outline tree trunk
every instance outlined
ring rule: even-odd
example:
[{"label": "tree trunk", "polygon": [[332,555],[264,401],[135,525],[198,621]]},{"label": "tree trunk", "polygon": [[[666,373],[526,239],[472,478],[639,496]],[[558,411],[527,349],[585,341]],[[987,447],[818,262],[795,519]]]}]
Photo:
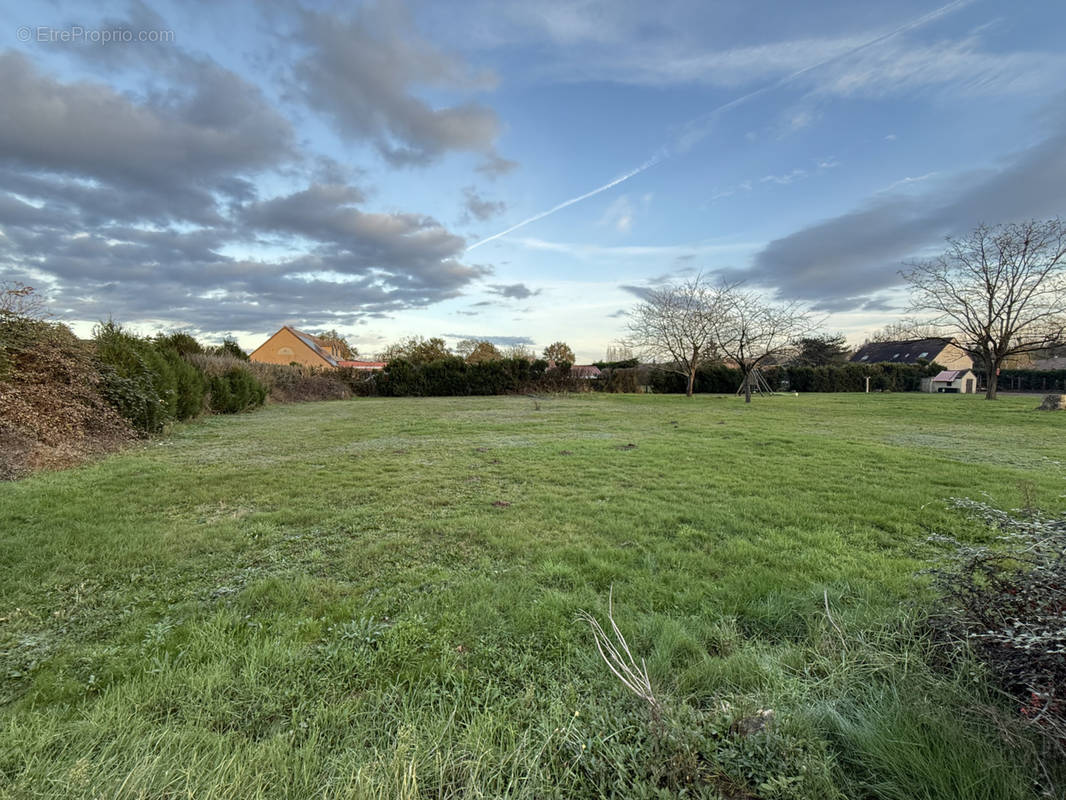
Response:
[{"label": "tree trunk", "polygon": [[745,403],[751,403],[751,373],[750,371],[745,374],[744,379],[745,399]]},{"label": "tree trunk", "polygon": [[985,400],[994,400],[997,398],[999,362],[990,359],[986,364],[987,376],[987,384]]},{"label": "tree trunk", "polygon": [[694,393],[694,383],[696,371],[695,365],[689,371],[687,385],[686,397],[692,397]]}]

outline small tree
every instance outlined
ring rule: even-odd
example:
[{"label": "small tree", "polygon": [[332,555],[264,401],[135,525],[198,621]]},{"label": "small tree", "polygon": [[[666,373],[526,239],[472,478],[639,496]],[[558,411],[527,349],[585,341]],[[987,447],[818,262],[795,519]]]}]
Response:
[{"label": "small tree", "polygon": [[326,346],[332,348],[339,357],[344,360],[351,360],[358,357],[358,350],[348,342],[346,338],[335,329],[331,329],[318,334],[316,337],[325,342]]},{"label": "small tree", "polygon": [[735,284],[718,289],[717,305],[719,312],[710,318],[715,343],[722,355],[735,363],[742,373],[742,385],[746,404],[751,402],[753,373],[760,365],[787,352],[795,340],[809,331],[811,327],[809,315],[802,311],[797,303],[773,303],[755,292],[742,290]]},{"label": "small tree", "polygon": [[226,338],[220,346],[214,348],[214,354],[219,355],[229,355],[244,361],[250,360],[248,355],[240,346],[235,339],[230,338]]},{"label": "small tree", "polygon": [[473,364],[491,361],[497,361],[502,359],[503,355],[499,349],[492,343],[486,340],[474,341],[470,347],[466,348],[467,352],[463,353],[462,346],[471,342],[467,341],[463,342],[457,348],[457,353],[465,358],[468,363]]},{"label": "small tree", "polygon": [[842,363],[846,360],[849,349],[843,334],[822,334],[811,336],[802,337],[795,343],[797,351],[792,363],[798,366],[823,366]]},{"label": "small tree", "polygon": [[718,296],[706,284],[700,273],[686,282],[647,291],[644,300],[630,311],[627,326],[628,336],[625,344],[646,360],[662,363],[665,368],[685,375],[687,382],[686,395],[692,397],[697,369],[715,356],[715,341],[712,321],[718,312]]},{"label": "small tree", "polygon": [[546,347],[543,352],[543,358],[549,361],[553,361],[560,364],[565,362],[572,365],[575,361],[575,357],[573,351],[565,342],[558,341]]},{"label": "small tree", "polygon": [[415,364],[423,364],[441,360],[453,355],[442,338],[434,337],[427,340],[420,336],[414,336],[390,346],[386,350],[379,354],[379,359],[383,361],[392,361],[398,359],[405,359]]},{"label": "small tree", "polygon": [[986,399],[996,399],[999,370],[1008,357],[1047,349],[1066,340],[1066,225],[1058,219],[993,226],[980,225],[963,239],[947,238],[948,248],[941,256],[911,264],[902,275],[911,286],[914,310],[934,314],[934,322],[955,331],[958,342],[983,368],[987,377]]},{"label": "small tree", "polygon": [[536,353],[528,346],[519,344],[515,344],[507,348],[505,352],[505,357],[509,359],[523,359],[531,362],[536,360]]}]

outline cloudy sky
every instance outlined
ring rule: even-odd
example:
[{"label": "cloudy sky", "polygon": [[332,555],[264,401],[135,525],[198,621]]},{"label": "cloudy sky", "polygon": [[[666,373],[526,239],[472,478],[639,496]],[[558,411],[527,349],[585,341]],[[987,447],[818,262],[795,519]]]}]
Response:
[{"label": "cloudy sky", "polygon": [[214,340],[230,334],[251,348],[285,322],[311,330],[338,327],[367,355],[405,335],[488,338],[503,344],[569,341],[582,361],[597,359],[623,331],[624,313],[644,288],[698,271],[746,281],[776,297],[802,300],[854,340],[901,315],[900,262],[938,251],[945,237],[978,224],[1066,214],[1066,4],[1049,0],[899,0],[890,4],[844,0],[546,0],[421,0],[305,5],[268,0],[255,3],[3,3],[0,52],[0,276],[41,288],[57,315],[83,332],[108,315],[146,331],[182,328]]}]

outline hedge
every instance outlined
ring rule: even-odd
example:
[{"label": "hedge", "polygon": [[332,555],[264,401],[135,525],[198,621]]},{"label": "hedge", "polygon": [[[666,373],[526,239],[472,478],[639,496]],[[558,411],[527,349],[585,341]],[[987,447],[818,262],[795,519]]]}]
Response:
[{"label": "hedge", "polygon": [[[1002,391],[1043,392],[1066,392],[1066,370],[1037,370],[1003,369],[999,374],[998,389]],[[984,377],[983,371],[979,376]]]},{"label": "hedge", "polygon": [[522,358],[501,359],[470,364],[457,356],[422,364],[403,359],[394,359],[373,379],[376,393],[383,396],[452,396],[495,395],[542,391],[575,391],[587,388],[588,381],[581,381],[572,377],[567,366],[548,369],[548,362],[541,360],[531,362]]},{"label": "hedge", "polygon": [[[775,389],[803,392],[862,392],[866,390],[866,377],[870,378],[870,391],[919,391],[922,377],[936,375],[943,368],[935,364],[896,364],[892,363],[862,364],[847,364],[815,367],[797,366],[772,366],[761,370],[769,385]],[[697,370],[694,389],[696,393],[734,394],[743,382],[741,370],[718,364],[702,367]],[[685,375],[663,369],[654,369],[649,380],[652,391],[660,393],[684,393],[686,389]]]}]

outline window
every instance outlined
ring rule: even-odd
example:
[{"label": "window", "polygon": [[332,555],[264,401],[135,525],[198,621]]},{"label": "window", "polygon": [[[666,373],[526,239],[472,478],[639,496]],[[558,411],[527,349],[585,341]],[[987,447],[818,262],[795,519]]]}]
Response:
[{"label": "window", "polygon": [[923,351],[925,352],[920,353],[918,357],[920,359],[926,358],[929,354],[929,352],[927,351]]},{"label": "window", "polygon": [[868,360],[869,356],[867,355],[863,355],[860,359],[860,361],[864,361]]}]

